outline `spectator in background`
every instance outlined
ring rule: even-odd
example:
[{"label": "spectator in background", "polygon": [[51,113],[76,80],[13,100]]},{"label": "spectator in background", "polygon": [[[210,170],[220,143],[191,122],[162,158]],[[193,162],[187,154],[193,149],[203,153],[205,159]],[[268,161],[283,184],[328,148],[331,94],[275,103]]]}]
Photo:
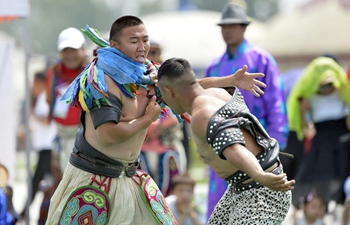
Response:
[{"label": "spectator in background", "polygon": [[14,225],[13,219],[12,215],[8,212],[7,205],[7,198],[3,190],[0,187],[0,224],[3,225]]},{"label": "spectator in background", "polygon": [[[309,151],[311,140],[312,137],[303,139],[304,140],[299,140],[295,131],[291,130],[289,133],[287,141],[287,145],[284,151],[293,154],[294,158],[284,157],[282,158],[284,167],[286,173],[290,179],[295,179],[297,173],[304,158],[305,153]],[[296,83],[303,73],[305,68],[292,68],[286,71],[281,75],[283,82],[284,89],[285,95],[288,98],[291,91]],[[334,54],[330,53],[325,53],[319,56],[327,57],[332,59],[338,63],[338,59]]]},{"label": "spectator in background", "polygon": [[58,52],[59,50],[61,60],[48,70],[47,75],[47,82],[46,91],[47,101],[50,107],[48,119],[50,122],[52,118],[58,125],[57,146],[61,171],[63,172],[67,164],[74,142],[75,137],[79,124],[80,109],[67,104],[60,99],[70,83],[80,74],[88,63],[88,58],[86,55],[84,47],[85,39],[82,33],[77,28],[70,27],[60,32],[58,39]]},{"label": "spectator in background", "polygon": [[[31,111],[32,145],[33,149],[38,152],[38,161],[34,175],[32,181],[32,192],[29,197],[31,203],[35,197],[39,187],[39,184],[43,179],[46,174],[51,174],[51,156],[53,145],[54,140],[57,134],[57,124],[54,122],[48,122],[47,118],[49,114],[49,106],[46,100],[46,94],[45,90],[46,86],[46,77],[45,72],[37,72],[34,76],[33,84],[31,90],[32,100],[32,104]],[[22,213],[24,216],[25,210]]]},{"label": "spectator in background", "polygon": [[[287,157],[280,157],[283,162],[284,169],[289,179],[295,179],[296,174],[302,162],[305,153],[308,149],[310,140],[298,140],[296,133],[293,131],[289,131],[285,152],[292,154],[294,156],[293,158]],[[305,68],[291,68],[285,71],[281,75],[283,82],[284,92],[287,99],[290,93],[290,92],[297,81],[301,76]]]},{"label": "spectator in background", "polygon": [[150,40],[150,49],[148,53],[147,58],[153,62],[159,63],[159,64],[163,62],[162,55],[162,51],[161,40],[160,42],[159,38],[152,36],[152,33],[150,36],[149,42]]},{"label": "spectator in background", "polygon": [[[181,145],[177,145],[178,147],[178,151],[180,154],[180,158],[181,164],[186,166],[182,169],[187,169],[189,164],[190,157],[189,150],[190,152],[189,145],[189,141],[190,135],[188,131],[188,123],[184,122],[185,123],[178,124],[172,128],[178,134],[182,133],[179,137],[179,134],[178,136],[181,140],[182,144]],[[156,62],[161,64],[163,62],[162,55],[162,46],[160,38],[151,35],[150,38],[150,50],[148,54],[148,59],[154,62]]]},{"label": "spectator in background", "polygon": [[181,144],[179,132],[181,132],[178,126],[177,118],[170,113],[169,116],[159,119],[151,124],[148,129],[146,138],[141,149],[141,161],[140,168],[145,171],[154,179],[164,196],[170,195],[170,182],[172,177],[180,173],[184,173],[182,164],[187,163],[181,160],[179,151],[183,153],[183,148]]},{"label": "spectator in background", "polygon": [[[146,138],[141,149],[141,161],[140,168],[145,171],[154,179],[164,196],[168,196],[170,192],[170,181],[173,176],[184,172],[186,165],[186,157],[183,146],[181,141],[183,138],[181,127],[186,122],[179,124],[176,118],[171,114],[167,117],[161,118],[150,125],[148,129]],[[162,61],[161,55],[162,53],[162,49],[160,41],[158,38],[151,35],[150,40],[150,49],[147,56],[148,59],[158,66]]]},{"label": "spectator in background", "polygon": [[293,201],[296,205],[300,196],[306,195],[309,190],[313,189],[328,202],[334,199],[338,204],[343,204],[344,200],[342,189],[344,180],[349,173],[346,165],[350,160],[347,156],[348,149],[344,149],[340,141],[341,137],[349,132],[350,104],[350,84],[346,78],[346,72],[341,68],[339,64],[332,59],[327,57],[318,57],[311,62],[306,68],[303,74],[294,87],[288,99],[288,113],[291,131],[295,131],[300,141],[305,137],[312,138],[310,149],[306,154],[296,177],[297,182],[293,194]]},{"label": "spectator in background", "polygon": [[177,175],[173,177],[171,181],[172,187],[172,195],[168,196],[166,199],[172,212],[177,220],[179,225],[202,225],[206,224],[206,217],[203,212],[200,211],[198,206],[197,206],[194,198],[194,194],[195,182],[189,175],[185,174],[181,175]]},{"label": "spectator in background", "polygon": [[7,168],[2,164],[0,162],[0,225],[15,225],[19,217],[17,213],[15,212],[12,201],[13,191],[12,187],[8,185],[9,175]]},{"label": "spectator in background", "polygon": [[[255,97],[250,93],[242,89],[241,92],[249,109],[257,118],[264,127],[271,137],[275,138],[279,142],[281,149],[285,149],[288,132],[288,123],[285,106],[285,99],[282,87],[282,83],[276,61],[269,53],[257,47],[252,45],[244,38],[244,34],[250,22],[246,17],[246,13],[245,9],[238,5],[232,4],[226,4],[222,13],[222,19],[218,24],[221,28],[222,37],[227,45],[226,50],[223,55],[215,59],[207,69],[206,77],[226,76],[247,64],[248,72],[255,73],[257,72],[265,74],[265,77],[258,79],[263,82],[268,86],[264,89],[265,94],[259,98]],[[214,207],[221,197],[226,189],[227,183],[216,175],[211,168],[209,183],[210,183],[209,194],[208,216],[210,215]],[[259,96],[259,92],[254,95]],[[283,157],[280,159],[283,161]]]},{"label": "spectator in background", "polygon": [[324,225],[323,218],[327,211],[327,206],[325,202],[321,196],[319,196],[315,193],[310,192],[307,196],[303,197],[301,204],[301,208],[303,209],[303,215],[300,217],[295,218],[294,225]]},{"label": "spectator in background", "polygon": [[71,151],[74,144],[75,136],[80,123],[80,109],[67,104],[59,100],[68,87],[71,82],[80,74],[88,63],[88,58],[84,50],[85,39],[82,33],[76,28],[69,27],[61,31],[58,37],[57,47],[60,54],[60,61],[50,67],[46,75],[46,100],[49,106],[49,112],[47,118],[47,123],[56,123],[58,126],[57,134],[52,152],[51,171],[53,178],[53,184],[44,191],[44,197],[40,209],[39,224],[45,224],[46,222],[50,200],[62,177],[63,172],[68,162]]}]

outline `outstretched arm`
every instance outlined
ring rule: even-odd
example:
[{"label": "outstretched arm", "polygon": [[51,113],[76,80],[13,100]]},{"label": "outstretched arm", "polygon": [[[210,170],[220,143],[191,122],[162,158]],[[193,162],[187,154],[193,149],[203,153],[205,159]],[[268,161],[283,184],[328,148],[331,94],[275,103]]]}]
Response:
[{"label": "outstretched arm", "polygon": [[236,71],[235,73],[228,76],[222,77],[210,77],[199,79],[198,80],[199,84],[205,89],[213,87],[221,87],[236,86],[244,90],[250,91],[254,96],[258,97],[264,93],[261,89],[260,87],[265,88],[266,84],[254,78],[256,78],[266,76],[262,73],[248,73],[247,70],[247,66],[244,66],[244,67]]}]

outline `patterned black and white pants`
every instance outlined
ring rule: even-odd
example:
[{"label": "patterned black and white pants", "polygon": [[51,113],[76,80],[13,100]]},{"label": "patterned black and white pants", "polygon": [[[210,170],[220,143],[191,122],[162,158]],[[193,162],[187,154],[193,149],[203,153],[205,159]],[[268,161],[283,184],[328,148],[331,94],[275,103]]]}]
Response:
[{"label": "patterned black and white pants", "polygon": [[233,187],[230,185],[223,196],[215,207],[213,212],[209,220],[208,225],[279,225],[285,218],[291,205],[291,191],[285,192],[281,192],[273,191],[265,187],[251,189],[238,194],[234,193]]}]

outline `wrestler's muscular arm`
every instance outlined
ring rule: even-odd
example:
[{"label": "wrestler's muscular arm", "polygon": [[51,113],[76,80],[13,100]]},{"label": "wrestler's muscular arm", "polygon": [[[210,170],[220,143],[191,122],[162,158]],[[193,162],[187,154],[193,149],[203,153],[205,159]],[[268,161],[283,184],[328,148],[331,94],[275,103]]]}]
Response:
[{"label": "wrestler's muscular arm", "polygon": [[273,190],[278,191],[285,191],[292,190],[295,182],[294,180],[288,181],[286,174],[282,174],[276,175],[275,174],[263,171],[255,156],[247,149],[243,145],[239,144],[235,144],[226,148],[223,152],[223,154],[226,158],[229,161],[236,167],[242,171],[246,173],[257,182]]},{"label": "wrestler's muscular arm", "polygon": [[[292,190],[295,182],[294,180],[288,181],[285,174],[276,175],[272,173],[266,173],[261,167],[255,156],[247,149],[243,145],[239,144],[234,144],[227,147],[223,152],[223,154],[227,160],[233,164],[236,168],[246,173],[257,182],[273,190],[278,191],[285,191]],[[207,125],[212,114],[212,113],[203,108],[204,109],[196,111],[196,113],[192,114],[191,127],[194,134],[195,135],[204,142],[206,142],[206,135]]]},{"label": "wrestler's muscular arm", "polygon": [[[141,130],[147,129],[150,124],[157,119],[161,111],[160,107],[156,101],[155,95],[149,101],[147,105],[143,115],[128,122],[124,122],[120,121],[118,124],[111,122],[106,123],[100,126],[96,129],[99,140],[106,145],[111,144],[121,143],[130,138],[136,134]],[[105,76],[107,85],[108,87],[108,91],[115,95],[120,99],[122,99],[122,94],[120,90],[113,80],[107,76]]]},{"label": "wrestler's muscular arm", "polygon": [[241,89],[249,91],[254,95],[257,97],[265,93],[259,88],[262,87],[267,87],[264,83],[254,78],[262,77],[265,75],[262,73],[247,73],[247,66],[244,66],[244,67],[236,71],[235,73],[228,76],[220,77],[210,77],[206,78],[198,79],[199,84],[205,89],[215,87],[221,87],[236,86]]}]

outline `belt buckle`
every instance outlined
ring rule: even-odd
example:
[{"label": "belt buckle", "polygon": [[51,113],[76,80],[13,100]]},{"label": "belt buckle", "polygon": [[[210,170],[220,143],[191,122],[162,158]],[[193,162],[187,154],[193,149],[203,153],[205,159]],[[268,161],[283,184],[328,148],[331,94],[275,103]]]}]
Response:
[{"label": "belt buckle", "polygon": [[125,168],[125,174],[128,176],[126,177],[130,177],[130,178],[134,176],[140,164],[140,158],[138,158],[135,162],[131,163],[128,164]]}]

